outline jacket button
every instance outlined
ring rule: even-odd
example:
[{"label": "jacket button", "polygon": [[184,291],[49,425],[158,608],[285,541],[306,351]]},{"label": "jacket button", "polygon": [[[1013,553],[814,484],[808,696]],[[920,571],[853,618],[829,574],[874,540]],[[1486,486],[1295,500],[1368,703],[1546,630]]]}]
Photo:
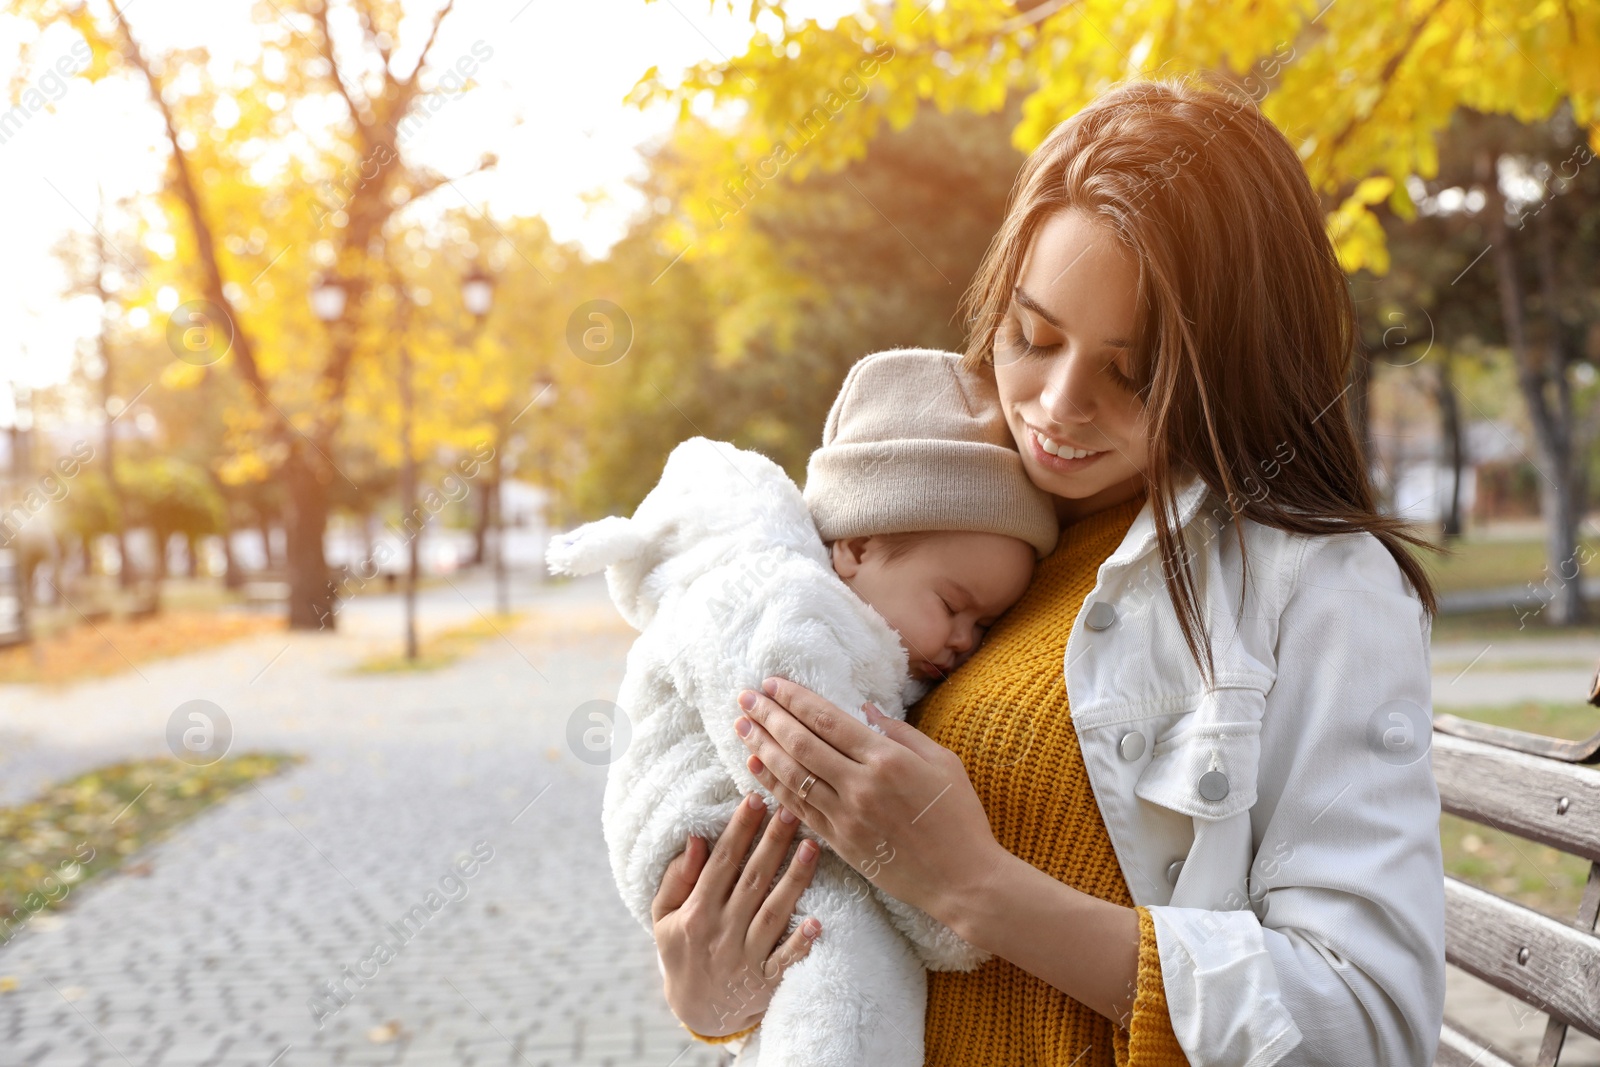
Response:
[{"label": "jacket button", "polygon": [[1216,770],[1211,770],[1202,775],[1198,782],[1198,789],[1201,796],[1208,801],[1219,801],[1225,798],[1229,792],[1229,782],[1227,777],[1223,772]]},{"label": "jacket button", "polygon": [[1169,884],[1175,886],[1184,865],[1184,860],[1177,860],[1168,865],[1166,873]]},{"label": "jacket button", "polygon": [[1116,616],[1115,610],[1109,602],[1097,601],[1091,605],[1087,614],[1085,624],[1090,630],[1101,631],[1105,630],[1114,624]]},{"label": "jacket button", "polygon": [[1134,761],[1140,758],[1145,748],[1145,738],[1141,731],[1129,731],[1120,738],[1118,747],[1121,758],[1126,761]]}]

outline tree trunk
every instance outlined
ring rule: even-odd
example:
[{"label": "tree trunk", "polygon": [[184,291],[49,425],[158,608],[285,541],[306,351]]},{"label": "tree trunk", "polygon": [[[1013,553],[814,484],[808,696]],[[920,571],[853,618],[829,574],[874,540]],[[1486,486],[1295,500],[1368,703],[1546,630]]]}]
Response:
[{"label": "tree trunk", "polygon": [[231,523],[227,523],[221,535],[221,540],[225,564],[224,579],[224,587],[232,591],[242,587],[244,583],[244,576],[233,551],[231,541],[234,530]]},{"label": "tree trunk", "polygon": [[[1567,626],[1581,622],[1585,615],[1581,592],[1581,576],[1577,555],[1577,516],[1570,451],[1571,400],[1557,336],[1538,349],[1529,343],[1513,235],[1506,223],[1505,207],[1498,182],[1498,153],[1489,149],[1478,156],[1478,174],[1486,196],[1485,214],[1491,238],[1499,298],[1507,341],[1517,368],[1518,385],[1534,432],[1540,488],[1541,511],[1546,527],[1547,566],[1542,585],[1550,597],[1539,611],[1548,625]],[[1553,297],[1553,279],[1545,277],[1546,303]],[[1546,387],[1554,380],[1557,401],[1552,406]],[[1545,267],[1548,248],[1541,250],[1541,267]]]},{"label": "tree trunk", "polygon": [[486,543],[492,518],[492,505],[490,493],[480,493],[474,531],[474,545],[471,563],[476,566],[481,566],[487,560]]},{"label": "tree trunk", "polygon": [[257,526],[263,545],[264,568],[270,571],[276,566],[272,544],[270,519],[265,513],[257,512]]},{"label": "tree trunk", "polygon": [[[1584,467],[1574,450],[1575,415],[1573,406],[1568,354],[1563,340],[1550,213],[1540,211],[1535,217],[1535,247],[1546,332],[1543,366],[1548,384],[1553,388],[1554,400],[1546,409],[1548,425],[1542,431],[1549,436],[1548,450],[1554,469],[1552,473],[1556,485],[1549,489],[1547,544],[1551,562],[1559,564],[1560,592],[1552,624],[1573,625],[1587,620],[1587,612],[1582,593],[1582,575],[1579,554],[1579,527],[1582,517]],[[1548,396],[1550,390],[1541,386],[1541,394]]]},{"label": "tree trunk", "polygon": [[103,233],[103,202],[97,209],[94,246],[95,250],[94,276],[91,283],[92,290],[100,304],[96,349],[101,365],[101,406],[105,419],[103,426],[104,473],[109,494],[117,514],[114,536],[119,558],[118,586],[124,590],[132,589],[136,577],[128,547],[126,532],[128,512],[126,497],[118,480],[115,444],[114,416],[110,409],[115,387],[115,365],[109,342],[111,316],[107,313],[112,297],[104,285],[109,253]]},{"label": "tree trunk", "polygon": [[334,591],[330,585],[324,550],[324,537],[330,510],[327,484],[301,450],[295,448],[282,468],[288,501],[285,516],[287,573],[290,589],[288,622],[292,630],[336,630]]},{"label": "tree trunk", "polygon": [[1349,411],[1365,468],[1370,472],[1377,459],[1374,444],[1371,438],[1370,417],[1370,397],[1373,375],[1373,365],[1367,353],[1358,347],[1353,359]]},{"label": "tree trunk", "polygon": [[1450,470],[1450,491],[1443,513],[1442,532],[1446,540],[1460,537],[1463,531],[1461,508],[1461,492],[1463,469],[1465,461],[1459,399],[1454,391],[1451,354],[1447,351],[1442,354],[1438,364],[1437,394],[1441,420],[1441,433]]}]

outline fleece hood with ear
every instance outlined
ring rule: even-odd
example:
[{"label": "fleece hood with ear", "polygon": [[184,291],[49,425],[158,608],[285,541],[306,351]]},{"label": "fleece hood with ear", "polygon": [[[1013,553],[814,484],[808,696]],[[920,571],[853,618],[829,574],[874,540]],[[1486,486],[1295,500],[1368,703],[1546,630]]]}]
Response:
[{"label": "fleece hood with ear", "polygon": [[680,443],[670,454],[661,479],[629,518],[607,517],[553,538],[545,556],[552,572],[579,575],[606,568],[610,593],[627,622],[641,631],[651,622],[664,597],[683,589],[706,572],[739,555],[774,549],[795,552],[829,566],[828,556],[798,488],[779,466],[763,455],[698,436]]}]

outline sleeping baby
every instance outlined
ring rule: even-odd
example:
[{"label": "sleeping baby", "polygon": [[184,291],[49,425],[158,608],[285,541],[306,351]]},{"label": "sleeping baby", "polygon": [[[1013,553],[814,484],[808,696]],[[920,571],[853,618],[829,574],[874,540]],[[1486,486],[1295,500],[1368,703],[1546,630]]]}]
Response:
[{"label": "sleeping baby", "polygon": [[[616,883],[633,917],[651,931],[651,904],[667,865],[691,833],[714,842],[747,792],[773,799],[747,769],[748,751],[732,730],[738,693],[777,675],[806,687],[862,721],[868,700],[893,719],[971,654],[988,626],[1023,594],[1036,560],[1054,549],[1058,527],[1051,500],[1027,479],[990,377],[963,371],[954,353],[906,348],[869,355],[852,367],[826,419],[822,446],[810,458],[804,495],[777,465],[759,454],[696,436],[673,449],[660,480],[630,518],[609,517],[553,539],[546,555],[552,570],[579,575],[605,567],[611,598],[639,635],[630,650],[617,702],[630,727],[626,746],[611,755],[601,820]],[[931,917],[881,892],[824,844],[811,883],[801,896],[789,930],[814,914],[826,933],[783,977],[739,1061],[767,1067],[921,1067],[927,969],[970,970],[988,958]],[[792,848],[815,833],[803,826]]]}]

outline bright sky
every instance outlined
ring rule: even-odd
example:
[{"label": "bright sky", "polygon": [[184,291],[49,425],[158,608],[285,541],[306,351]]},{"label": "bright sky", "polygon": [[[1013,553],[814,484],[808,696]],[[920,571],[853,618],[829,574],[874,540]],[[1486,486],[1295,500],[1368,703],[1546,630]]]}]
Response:
[{"label": "bright sky", "polygon": [[[422,161],[450,175],[468,171],[484,150],[499,154],[498,168],[461,184],[470,198],[487,201],[494,215],[541,214],[559,239],[576,241],[600,253],[619,236],[638,202],[625,180],[642,169],[635,147],[664,131],[672,117],[665,108],[644,114],[621,100],[647,68],[657,64],[668,78],[703,58],[738,55],[750,35],[749,22],[699,0],[476,0],[459,4],[446,21],[433,54],[441,63],[466,54],[480,39],[495,51],[476,74],[481,88],[448,105],[407,144]],[[55,29],[38,45],[31,84],[55,98],[49,109],[32,114],[0,147],[0,323],[0,427],[11,422],[13,386],[46,386],[69,376],[77,343],[94,332],[96,311],[91,301],[62,299],[65,278],[49,252],[63,233],[88,230],[102,189],[107,200],[156,190],[167,156],[158,119],[140,81],[116,76],[95,86],[74,77],[57,84],[38,81],[45,67],[70,54],[76,35]],[[249,20],[250,0],[134,0],[124,8],[135,35],[149,51],[205,44],[216,59],[246,53],[257,32]],[[0,82],[10,82],[19,41],[36,35],[31,23],[0,14]],[[825,17],[858,7],[854,0],[814,0],[790,5],[795,15]],[[414,31],[436,10],[438,0],[415,0]]]}]

